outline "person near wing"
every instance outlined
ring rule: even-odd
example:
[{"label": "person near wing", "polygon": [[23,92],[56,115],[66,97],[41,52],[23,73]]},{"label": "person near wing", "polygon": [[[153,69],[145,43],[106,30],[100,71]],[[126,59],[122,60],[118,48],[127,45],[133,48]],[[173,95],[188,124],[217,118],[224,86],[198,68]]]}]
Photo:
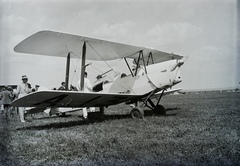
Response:
[{"label": "person near wing", "polygon": [[2,102],[4,109],[4,115],[7,116],[10,109],[11,105],[11,100],[13,97],[12,90],[11,92],[8,86],[5,86],[5,87],[1,93],[2,98]]},{"label": "person near wing", "polygon": [[[22,83],[17,86],[16,94],[18,98],[20,98],[27,95],[27,94],[32,92],[31,84],[28,83],[28,77],[25,75],[23,75],[22,78]],[[25,119],[25,114],[24,116],[26,108],[24,107],[19,107],[19,113],[20,121],[22,122],[26,122]]]},{"label": "person near wing", "polygon": [[[89,79],[87,77],[87,72],[85,72],[84,77],[84,90],[82,91],[87,92],[92,92],[93,87],[92,86]],[[87,109],[85,106],[83,109],[83,118],[86,119],[87,119],[88,113],[87,114]],[[77,88],[80,92],[81,89],[81,87],[80,83],[81,85],[81,80],[79,80],[77,84]],[[91,107],[89,108],[90,112],[94,112],[95,111],[95,107]]]}]

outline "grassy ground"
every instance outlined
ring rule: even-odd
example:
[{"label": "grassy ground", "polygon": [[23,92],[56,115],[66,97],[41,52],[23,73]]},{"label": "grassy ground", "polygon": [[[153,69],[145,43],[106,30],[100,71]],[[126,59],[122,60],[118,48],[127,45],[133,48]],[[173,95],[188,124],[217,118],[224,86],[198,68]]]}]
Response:
[{"label": "grassy ground", "polygon": [[144,120],[140,120],[132,119],[128,116],[129,106],[121,105],[110,107],[106,110],[106,117],[104,121],[100,122],[85,122],[78,116],[82,113],[72,113],[65,117],[49,117],[43,114],[36,115],[34,119],[30,117],[27,118],[32,121],[25,124],[20,123],[17,117],[11,118],[4,118],[1,114],[0,138],[0,165],[240,165],[240,93],[204,93],[200,94],[191,94],[167,96],[163,98],[162,103],[168,110],[166,116],[155,116],[151,114],[151,111],[147,111]]}]

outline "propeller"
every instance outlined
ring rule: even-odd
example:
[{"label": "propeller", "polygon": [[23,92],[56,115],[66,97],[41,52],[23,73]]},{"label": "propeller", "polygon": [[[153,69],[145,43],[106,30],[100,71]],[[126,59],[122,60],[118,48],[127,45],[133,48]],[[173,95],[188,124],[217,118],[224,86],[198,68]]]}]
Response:
[{"label": "propeller", "polygon": [[170,71],[172,72],[173,71],[178,67],[181,67],[189,57],[190,56],[185,56],[181,59],[179,60],[175,60],[177,61],[176,65],[174,65]]}]

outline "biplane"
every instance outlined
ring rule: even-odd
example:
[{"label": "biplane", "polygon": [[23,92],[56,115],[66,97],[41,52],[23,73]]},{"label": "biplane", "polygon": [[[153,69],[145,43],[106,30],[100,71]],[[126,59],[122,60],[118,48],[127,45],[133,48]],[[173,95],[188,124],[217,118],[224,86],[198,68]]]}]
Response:
[{"label": "biplane", "polygon": [[[159,104],[164,93],[168,93],[168,89],[181,82],[182,78],[180,74],[180,69],[187,57],[175,54],[163,52],[155,49],[130,45],[114,42],[93,38],[75,35],[52,31],[41,31],[32,35],[21,42],[14,48],[15,52],[50,56],[65,57],[66,59],[66,73],[65,80],[66,86],[65,91],[56,91],[52,90],[36,91],[14,101],[12,105],[16,107],[50,108],[65,107],[71,108],[94,107],[99,107],[98,113],[103,116],[105,107],[122,103],[125,103],[133,105],[130,111],[130,115],[134,118],[144,117],[143,107],[147,107],[154,111],[157,114],[165,115],[166,111],[165,107]],[[124,60],[130,74],[121,73],[112,80],[107,80],[101,75],[98,76],[92,92],[84,92],[84,75],[86,68],[86,60],[103,61],[115,60],[116,59],[120,59]],[[80,91],[69,91],[69,74],[70,58],[81,58]],[[152,101],[152,97],[158,97],[157,102]],[[129,63],[130,59],[133,65],[132,67]],[[170,90],[169,93],[174,92]]]}]

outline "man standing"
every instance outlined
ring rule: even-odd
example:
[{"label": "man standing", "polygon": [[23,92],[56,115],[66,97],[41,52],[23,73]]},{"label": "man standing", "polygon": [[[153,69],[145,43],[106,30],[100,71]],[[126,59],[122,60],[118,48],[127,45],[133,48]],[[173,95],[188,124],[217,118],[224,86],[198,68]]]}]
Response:
[{"label": "man standing", "polygon": [[[32,91],[31,88],[31,86],[28,82],[27,84],[28,80],[28,79],[26,75],[23,75],[22,78],[22,82],[23,80],[22,84],[18,85],[17,87],[16,94],[18,98],[20,98],[26,95]],[[19,112],[20,120],[21,122],[25,122],[24,115],[25,111],[25,107],[19,107]]]},{"label": "man standing", "polygon": [[[87,72],[85,72],[84,77],[84,90],[82,91],[87,92],[91,92],[93,88],[91,84],[89,79],[87,77]],[[87,109],[85,106],[83,109],[83,118],[86,119],[87,119],[88,113],[87,114]],[[80,83],[81,85],[81,80],[79,80],[77,84],[77,88],[80,92],[81,91],[81,87]],[[93,112],[95,111],[95,107],[90,107],[90,111]]]},{"label": "man standing", "polygon": [[6,117],[11,106],[11,100],[13,96],[12,91],[11,93],[8,89],[8,86],[5,86],[5,87],[1,93],[2,97],[2,102],[4,109],[4,114]]}]

